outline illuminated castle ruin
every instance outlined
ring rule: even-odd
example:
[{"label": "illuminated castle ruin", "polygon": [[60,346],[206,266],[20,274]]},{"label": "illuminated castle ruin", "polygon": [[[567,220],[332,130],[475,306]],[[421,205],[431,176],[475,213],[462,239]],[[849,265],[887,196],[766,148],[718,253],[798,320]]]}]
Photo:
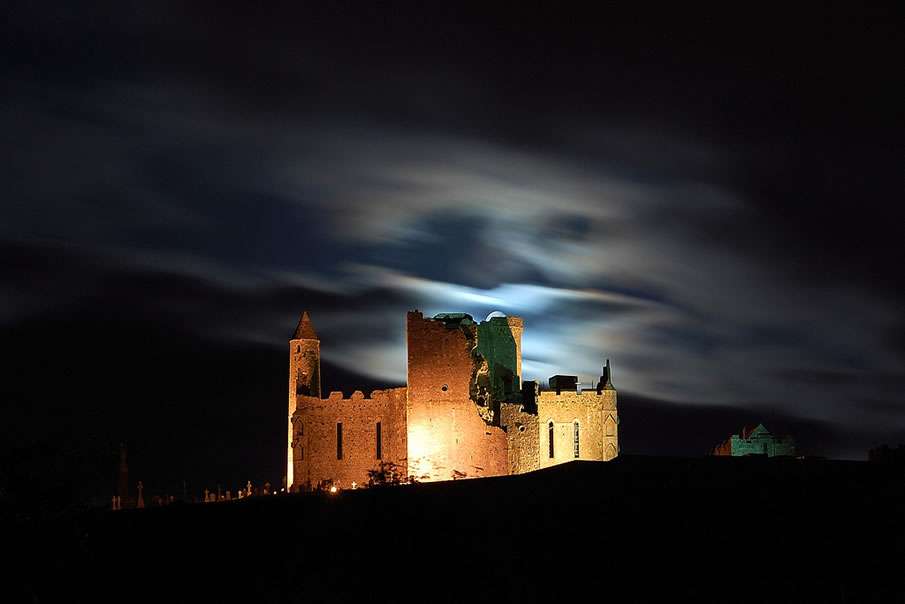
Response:
[{"label": "illuminated castle ruin", "polygon": [[791,436],[787,435],[781,437],[771,434],[764,425],[761,423],[753,427],[747,426],[742,428],[741,434],[734,434],[711,450],[711,455],[722,456],[733,456],[764,455],[769,457],[778,456],[795,456],[795,445],[794,440]]},{"label": "illuminated castle ruin", "polygon": [[368,397],[358,390],[346,399],[340,391],[321,396],[319,340],[306,312],[290,342],[287,484],[292,490],[308,489],[330,481],[342,488],[368,483],[368,471],[377,469],[381,463],[393,463],[407,476],[420,481],[518,474],[577,459],[607,461],[619,454],[616,396],[607,362],[596,388],[581,392],[575,376],[552,376],[549,390],[541,390],[537,381],[521,382],[521,318],[492,315],[478,324],[467,314],[442,314],[427,319],[418,311],[407,313],[407,387],[373,391]]}]

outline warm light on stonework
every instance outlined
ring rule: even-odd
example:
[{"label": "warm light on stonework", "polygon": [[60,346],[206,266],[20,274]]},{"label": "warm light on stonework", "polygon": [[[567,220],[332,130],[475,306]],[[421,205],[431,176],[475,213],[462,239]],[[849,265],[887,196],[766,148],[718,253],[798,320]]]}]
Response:
[{"label": "warm light on stonework", "polygon": [[521,355],[523,319],[494,313],[479,323],[466,313],[442,313],[430,318],[415,310],[407,315],[406,341],[408,357],[406,386],[370,392],[333,392],[324,397],[320,390],[320,343],[306,313],[290,342],[288,480],[291,490],[311,490],[327,485],[349,486],[397,484],[405,480],[434,481],[519,474],[575,459],[607,461],[618,455],[618,420],[615,394],[608,361],[595,388],[583,389],[574,375],[551,376],[549,389],[541,389],[538,381],[523,381]]},{"label": "warm light on stonework", "polygon": [[408,475],[417,478],[428,474],[431,465],[429,461],[431,457],[431,448],[429,444],[429,432],[426,427],[418,423],[412,423],[408,424]]}]

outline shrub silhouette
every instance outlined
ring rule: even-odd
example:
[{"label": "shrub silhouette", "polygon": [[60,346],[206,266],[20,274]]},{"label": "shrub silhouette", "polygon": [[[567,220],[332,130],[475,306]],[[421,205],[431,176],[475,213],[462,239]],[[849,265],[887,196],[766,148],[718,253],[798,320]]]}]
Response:
[{"label": "shrub silhouette", "polygon": [[368,487],[374,486],[397,485],[407,482],[406,475],[402,467],[392,462],[380,462],[377,467],[368,471]]}]

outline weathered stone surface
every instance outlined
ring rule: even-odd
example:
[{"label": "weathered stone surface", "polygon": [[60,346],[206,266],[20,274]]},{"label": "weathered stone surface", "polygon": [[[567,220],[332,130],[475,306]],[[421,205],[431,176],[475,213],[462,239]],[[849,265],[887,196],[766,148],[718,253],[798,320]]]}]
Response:
[{"label": "weathered stone surface", "polygon": [[[540,393],[537,404],[540,441],[539,467],[546,467],[576,459],[608,461],[618,454],[618,419],[615,390],[604,390],[601,394],[591,391],[578,392],[574,391],[545,391]],[[575,427],[578,423],[578,456],[575,455]],[[553,456],[550,455],[551,422],[553,438]]]},{"label": "weathered stone surface", "polygon": [[[376,469],[383,460],[406,468],[406,388],[373,391],[367,398],[358,390],[346,399],[341,392],[333,392],[325,399],[303,396],[298,396],[298,406],[292,422],[295,433],[292,441],[294,488],[312,488],[325,481],[332,481],[338,488],[351,488],[351,483],[366,484],[368,480],[368,471]],[[380,458],[377,444],[378,422],[380,426]],[[339,442],[341,423],[341,459]]]}]

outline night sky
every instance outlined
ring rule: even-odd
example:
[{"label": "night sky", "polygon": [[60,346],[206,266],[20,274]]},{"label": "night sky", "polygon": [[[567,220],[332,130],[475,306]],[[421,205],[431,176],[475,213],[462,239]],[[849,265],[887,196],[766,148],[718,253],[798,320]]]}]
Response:
[{"label": "night sky", "polygon": [[1,489],[11,493],[28,479],[63,473],[86,489],[114,491],[117,443],[128,442],[131,477],[161,492],[261,482],[284,475],[288,338],[306,309],[321,339],[324,389],[351,391],[405,384],[405,311],[466,312],[481,320],[493,310],[524,318],[523,378],[544,380],[557,373],[577,374],[589,385],[609,357],[619,395],[622,453],[698,456],[745,425],[770,419],[797,438],[800,454],[860,460],[877,444],[905,442],[905,332],[903,164],[905,137],[901,34],[890,21],[816,15],[798,25],[736,31],[689,15],[665,16],[652,28],[602,15],[600,24],[557,26],[500,10],[465,25],[453,15],[308,14],[281,9],[258,15],[187,3],[114,3],[102,8],[13,2],[0,32],[0,184],[0,324],[4,353]]}]

